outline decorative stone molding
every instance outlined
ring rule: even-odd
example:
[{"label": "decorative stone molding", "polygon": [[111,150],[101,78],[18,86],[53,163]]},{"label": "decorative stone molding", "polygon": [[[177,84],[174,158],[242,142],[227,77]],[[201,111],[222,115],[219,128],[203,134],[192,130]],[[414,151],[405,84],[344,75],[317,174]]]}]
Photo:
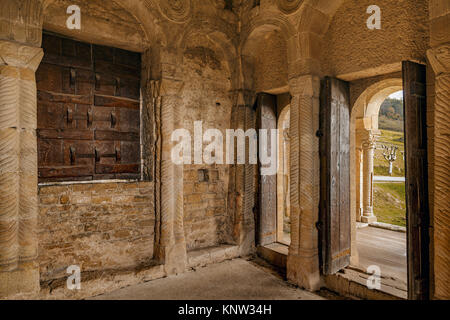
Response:
[{"label": "decorative stone molding", "polygon": [[192,10],[192,5],[191,0],[159,0],[159,7],[162,14],[168,19],[174,22],[178,23],[182,23],[187,21],[190,17]]},{"label": "decorative stone molding", "polygon": [[41,40],[43,16],[43,0],[24,0],[20,1],[14,0],[2,0],[0,3],[0,39],[11,40],[37,47],[41,46]]},{"label": "decorative stone molding", "polygon": [[319,163],[319,139],[315,136],[319,126],[319,107],[320,79],[313,74],[289,79],[290,92],[292,97],[290,107],[290,207],[291,229],[291,243],[287,263],[287,276],[288,280],[310,290],[317,290],[320,285],[319,256],[318,247],[318,234],[315,224],[318,220],[320,170]]},{"label": "decorative stone molding", "polygon": [[35,131],[36,127],[36,87],[34,74],[43,55],[42,49],[23,45],[16,42],[0,41],[0,188],[3,192],[0,196],[0,271],[19,271],[24,262],[33,262],[37,256],[37,242],[36,231],[38,207],[37,202],[37,148]]},{"label": "decorative stone molding", "polygon": [[0,65],[4,65],[27,69],[31,69],[32,71],[36,71],[38,67],[43,56],[43,52],[42,48],[33,47],[25,45],[20,44],[15,42],[5,41],[0,41]]},{"label": "decorative stone molding", "polygon": [[280,10],[284,13],[287,14],[291,14],[297,11],[303,2],[303,0],[277,0],[277,5]]},{"label": "decorative stone molding", "polygon": [[447,44],[428,50],[427,55],[431,65],[435,74],[434,93],[434,112],[433,116],[434,136],[433,155],[434,165],[432,169],[434,181],[433,203],[433,215],[434,248],[433,252],[434,258],[434,296],[439,299],[448,299],[450,296],[450,289],[448,285],[450,277],[450,270],[448,266],[450,263],[450,258],[448,254],[448,243],[450,243],[450,238],[448,230],[450,223],[450,219],[448,213],[448,195],[450,191],[450,182],[448,166],[450,155],[449,149],[450,141],[449,129],[450,117],[449,109],[450,93],[450,44]]},{"label": "decorative stone molding", "polygon": [[[234,239],[239,246],[240,255],[247,255],[255,251],[255,223],[253,209],[255,205],[255,193],[254,176],[257,169],[255,165],[246,163],[242,165],[232,165],[229,171],[230,182],[229,187],[229,198],[228,211],[230,215],[236,217],[234,228],[235,228]],[[238,89],[230,92],[230,94],[233,105],[231,117],[231,128],[235,130],[240,129],[245,131],[256,127],[256,121],[255,112],[252,108],[256,99],[256,93],[250,90]],[[248,153],[248,146],[246,146],[246,153]]]},{"label": "decorative stone molding", "polygon": [[437,77],[438,76],[443,73],[450,73],[450,44],[446,44],[435,48],[427,50],[427,56],[434,71]]}]

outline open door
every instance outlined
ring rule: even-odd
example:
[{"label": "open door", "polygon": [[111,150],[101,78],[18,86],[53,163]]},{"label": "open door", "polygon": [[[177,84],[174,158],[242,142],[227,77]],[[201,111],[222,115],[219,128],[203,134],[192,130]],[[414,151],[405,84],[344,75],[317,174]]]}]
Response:
[{"label": "open door", "polygon": [[429,299],[429,230],[430,224],[428,194],[427,153],[426,100],[426,66],[406,61],[402,64],[403,70],[404,112],[405,145],[406,157],[405,161],[406,179],[406,204],[407,230],[408,274],[408,299],[421,300]]},{"label": "open door", "polygon": [[[259,206],[260,212],[258,221],[257,244],[263,246],[276,242],[277,238],[277,179],[276,172],[272,175],[265,175],[261,174],[261,169],[265,166],[260,163],[259,166]],[[277,129],[277,113],[276,96],[264,93],[260,93],[257,98],[258,129],[267,129],[267,150],[264,151],[269,155],[274,152],[277,153],[276,145],[272,146],[270,143],[270,129]],[[262,150],[260,150],[261,145],[259,143],[258,150],[259,154]],[[258,140],[261,141],[261,135]]]},{"label": "open door", "polygon": [[350,217],[350,121],[349,86],[347,82],[327,77],[322,81],[320,115],[320,153],[321,165],[320,220],[318,226],[320,235],[321,265],[323,274],[333,274],[349,265],[350,261],[351,228]]}]

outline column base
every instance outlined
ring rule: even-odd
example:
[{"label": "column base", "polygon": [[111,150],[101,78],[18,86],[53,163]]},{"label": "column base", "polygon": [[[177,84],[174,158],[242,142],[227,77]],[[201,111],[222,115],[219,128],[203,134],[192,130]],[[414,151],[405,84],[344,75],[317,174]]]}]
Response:
[{"label": "column base", "polygon": [[155,249],[156,256],[159,261],[164,264],[164,268],[166,275],[174,275],[186,272],[187,270],[187,257],[186,244],[183,242],[175,244],[171,244],[170,246],[157,246]]},{"label": "column base", "polygon": [[375,216],[362,216],[361,218],[361,222],[366,223],[370,223],[377,222],[377,217]]},{"label": "column base", "polygon": [[0,299],[4,299],[11,298],[11,299],[32,298],[36,296],[40,291],[39,274],[39,265],[35,262],[29,262],[27,263],[21,263],[18,269],[8,272],[0,272]]},{"label": "column base", "polygon": [[287,258],[287,280],[292,283],[311,292],[319,290],[321,286],[321,280],[319,268],[319,259],[317,255],[309,257],[303,257],[296,255],[289,254]]}]

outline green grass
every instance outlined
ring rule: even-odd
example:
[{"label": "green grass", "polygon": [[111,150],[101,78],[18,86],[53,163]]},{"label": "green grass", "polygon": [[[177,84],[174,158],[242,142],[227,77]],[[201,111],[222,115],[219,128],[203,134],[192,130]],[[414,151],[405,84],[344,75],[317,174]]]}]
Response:
[{"label": "green grass", "polygon": [[402,226],[406,226],[406,218],[405,195],[405,183],[386,183],[378,182],[374,184],[374,199],[373,197],[374,214],[377,218],[378,222],[382,222]]},{"label": "green grass", "polygon": [[386,116],[382,115],[380,115],[379,118],[379,128],[389,130],[401,132],[404,130],[404,125],[402,120],[397,120],[391,119]]}]

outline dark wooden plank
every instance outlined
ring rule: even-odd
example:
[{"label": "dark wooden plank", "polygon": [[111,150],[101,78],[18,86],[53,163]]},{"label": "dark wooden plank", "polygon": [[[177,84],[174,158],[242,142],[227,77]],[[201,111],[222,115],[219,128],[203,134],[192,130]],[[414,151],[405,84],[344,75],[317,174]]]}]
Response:
[{"label": "dark wooden plank", "polygon": [[94,95],[70,95],[42,90],[39,90],[37,95],[38,97],[38,103],[43,102],[58,102],[62,103],[83,104],[91,105],[94,103],[93,96]]},{"label": "dark wooden plank", "polygon": [[126,79],[134,79],[139,80],[141,76],[141,70],[137,68],[129,66],[120,65],[100,60],[94,60],[94,69],[96,73],[105,74]]},{"label": "dark wooden plank", "polygon": [[68,129],[37,129],[38,138],[43,139],[60,139],[93,140],[94,136],[94,132],[90,130]]},{"label": "dark wooden plank", "polygon": [[138,132],[122,132],[112,131],[100,130],[96,130],[95,133],[95,140],[99,141],[103,140],[110,141],[118,140],[123,141],[139,141],[140,135]]},{"label": "dark wooden plank", "polygon": [[[260,172],[259,179],[260,183],[259,190],[259,202],[260,212],[258,226],[258,244],[264,246],[277,241],[277,178],[276,171],[274,175],[262,175],[261,172],[262,167],[269,167],[269,165],[264,165],[260,164]],[[267,129],[267,140],[268,144],[267,148],[266,155],[271,155],[271,152],[276,152],[276,146],[270,145],[270,129],[277,129],[277,116],[276,112],[277,108],[276,101],[276,96],[263,93],[258,95],[257,101],[258,107],[258,129]],[[263,152],[259,149],[259,153]],[[259,140],[262,138],[259,135]]]},{"label": "dark wooden plank", "polygon": [[83,58],[79,57],[67,56],[63,56],[44,52],[44,56],[42,60],[42,64],[43,63],[60,66],[65,67],[72,67],[81,69],[92,70],[93,68],[92,62]]},{"label": "dark wooden plank", "polygon": [[140,109],[140,105],[139,101],[129,99],[114,97],[109,96],[95,95],[94,100],[94,105],[97,107],[112,107],[129,109],[138,110]]},{"label": "dark wooden plank", "polygon": [[50,102],[46,102],[40,101],[37,105],[37,128],[39,129],[43,128],[48,129],[63,129],[67,127],[67,116],[66,116],[68,108],[75,108],[75,105],[71,104],[56,103]]},{"label": "dark wooden plank", "polygon": [[63,142],[60,140],[52,140],[38,139],[37,146],[38,144],[38,162],[40,166],[56,166],[63,165],[64,161],[63,154]]},{"label": "dark wooden plank", "polygon": [[408,267],[408,298],[416,300],[426,300],[430,297],[429,287],[430,283],[429,278],[429,237],[430,219],[428,193],[427,142],[426,113],[427,109],[426,102],[426,66],[407,61],[402,63],[403,71],[404,113],[405,149],[406,195],[407,229]]},{"label": "dark wooden plank", "polygon": [[[92,166],[66,166],[64,167],[40,167],[38,172],[39,178],[68,178],[88,176],[92,176],[94,172]],[[45,180],[49,182],[49,179]]]},{"label": "dark wooden plank", "polygon": [[98,174],[107,174],[128,173],[139,173],[140,169],[140,165],[138,163],[134,164],[96,164],[95,169],[95,173]]},{"label": "dark wooden plank", "polygon": [[121,161],[124,163],[135,163],[139,162],[140,158],[140,145],[133,142],[123,141],[121,141],[117,143],[119,143],[121,154]]},{"label": "dark wooden plank", "polygon": [[319,247],[321,252],[320,261],[323,274],[333,274],[349,265],[350,259],[350,155],[350,121],[349,86],[347,82],[327,77],[322,83],[321,94],[320,125],[320,151],[321,167],[320,220],[318,225],[320,237]]},{"label": "dark wooden plank", "polygon": [[119,120],[116,126],[115,126],[118,131],[129,132],[139,132],[140,124],[140,113],[138,110],[124,109],[120,109],[116,111],[116,116],[117,116]]}]

